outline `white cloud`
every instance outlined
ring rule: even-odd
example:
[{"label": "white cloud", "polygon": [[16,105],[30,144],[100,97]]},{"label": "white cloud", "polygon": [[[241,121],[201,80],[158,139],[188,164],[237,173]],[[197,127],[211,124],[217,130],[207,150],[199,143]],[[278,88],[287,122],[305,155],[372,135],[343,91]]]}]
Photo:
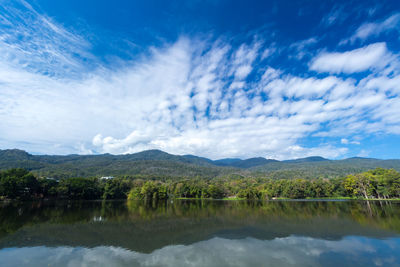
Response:
[{"label": "white cloud", "polygon": [[360,142],[355,140],[353,141],[351,141],[345,138],[342,138],[341,140],[341,144],[346,144],[344,145],[353,144],[360,145]]},{"label": "white cloud", "polygon": [[341,53],[339,52],[323,52],[318,55],[313,59],[309,69],[321,72],[338,73],[352,73],[365,71],[374,68],[380,68],[385,67],[389,60],[390,55],[386,47],[386,43],[375,43],[364,47]]},{"label": "white cloud", "polygon": [[235,72],[235,77],[237,77],[239,79],[243,79],[247,77],[250,72],[251,72],[252,68],[250,65],[243,65],[239,67],[238,67]]}]

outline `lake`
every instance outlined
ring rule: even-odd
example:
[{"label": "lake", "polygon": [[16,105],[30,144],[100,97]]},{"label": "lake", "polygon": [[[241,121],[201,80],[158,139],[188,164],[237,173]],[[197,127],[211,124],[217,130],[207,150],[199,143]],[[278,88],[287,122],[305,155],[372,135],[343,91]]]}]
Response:
[{"label": "lake", "polygon": [[332,201],[279,201],[259,202],[203,200],[175,200],[161,203],[145,203],[133,201],[84,201],[0,202],[0,266],[264,266],[400,266],[400,202]]}]

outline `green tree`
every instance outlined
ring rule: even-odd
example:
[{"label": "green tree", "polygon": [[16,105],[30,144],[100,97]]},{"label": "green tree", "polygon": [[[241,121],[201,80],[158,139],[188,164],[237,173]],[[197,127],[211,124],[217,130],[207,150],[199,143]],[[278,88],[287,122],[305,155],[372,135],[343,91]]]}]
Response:
[{"label": "green tree", "polygon": [[103,189],[97,179],[93,178],[71,178],[60,181],[58,188],[58,195],[61,197],[71,199],[84,199],[88,200],[93,199],[100,199],[103,193]]},{"label": "green tree", "polygon": [[126,199],[129,191],[131,187],[131,183],[128,180],[119,178],[113,178],[115,179],[108,180],[105,184],[104,188],[103,199]]},{"label": "green tree", "polygon": [[33,175],[33,174],[24,169],[11,169],[6,171],[5,171],[0,174],[0,195],[1,195],[7,198],[14,199],[18,198],[22,199],[26,199],[34,197],[38,191],[39,185],[38,181]]},{"label": "green tree", "polygon": [[208,186],[207,192],[210,197],[214,199],[220,199],[224,198],[225,194],[221,187],[216,185],[211,184],[211,185]]}]

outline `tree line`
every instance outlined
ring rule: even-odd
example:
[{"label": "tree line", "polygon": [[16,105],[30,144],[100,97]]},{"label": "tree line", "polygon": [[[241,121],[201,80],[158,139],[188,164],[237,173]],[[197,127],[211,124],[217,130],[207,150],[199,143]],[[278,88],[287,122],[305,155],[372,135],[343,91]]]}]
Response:
[{"label": "tree line", "polygon": [[12,169],[0,172],[0,199],[39,199],[48,198],[71,199],[123,199],[152,201],[173,198],[221,199],[226,198],[265,200],[280,198],[298,199],[311,198],[338,198],[342,197],[372,199],[383,199],[400,198],[400,173],[392,169],[377,168],[369,171],[340,178],[328,179],[278,179],[237,177],[233,178],[220,178],[208,179],[202,178],[180,179],[135,178],[123,177],[106,180],[95,178],[71,178],[58,180],[46,178],[38,178],[28,171],[23,169]]}]

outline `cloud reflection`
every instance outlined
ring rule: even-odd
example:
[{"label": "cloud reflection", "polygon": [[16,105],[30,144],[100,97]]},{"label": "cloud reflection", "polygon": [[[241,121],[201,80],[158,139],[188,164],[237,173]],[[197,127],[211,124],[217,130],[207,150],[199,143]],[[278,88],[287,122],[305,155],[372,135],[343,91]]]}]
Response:
[{"label": "cloud reflection", "polygon": [[339,241],[324,240],[305,237],[290,236],[285,238],[278,238],[271,240],[261,240],[250,238],[231,240],[218,237],[188,245],[170,245],[154,251],[148,254],[140,253],[117,247],[107,247],[103,246],[91,248],[75,247],[48,247],[42,246],[38,247],[8,248],[0,250],[0,257],[4,266],[326,266],[344,263],[353,266],[379,266],[400,264],[400,258],[395,256],[394,252],[400,248],[400,240],[396,238],[387,240],[381,240],[358,237],[347,237]]}]

